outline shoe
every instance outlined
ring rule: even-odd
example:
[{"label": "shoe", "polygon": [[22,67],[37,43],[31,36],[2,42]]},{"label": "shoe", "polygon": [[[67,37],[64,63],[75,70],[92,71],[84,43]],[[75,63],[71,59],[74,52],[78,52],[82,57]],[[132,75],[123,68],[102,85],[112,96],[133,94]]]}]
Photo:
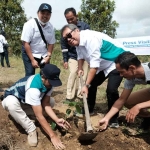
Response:
[{"label": "shoe", "polygon": [[148,130],[150,126],[150,117],[143,118],[143,122],[142,120],[140,127],[139,125],[139,129]]},{"label": "shoe", "polygon": [[33,147],[37,146],[37,142],[38,144],[37,139],[37,134],[36,130],[33,131],[28,134],[28,141],[29,145]]},{"label": "shoe", "polygon": [[112,118],[109,122],[109,127],[112,128],[119,128],[119,124],[117,118]]}]

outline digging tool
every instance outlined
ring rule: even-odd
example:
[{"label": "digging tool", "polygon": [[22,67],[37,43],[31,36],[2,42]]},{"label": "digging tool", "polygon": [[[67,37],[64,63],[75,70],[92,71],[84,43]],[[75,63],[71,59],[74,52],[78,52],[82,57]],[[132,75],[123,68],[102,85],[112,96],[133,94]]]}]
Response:
[{"label": "digging tool", "polygon": [[[86,127],[87,131],[86,129],[87,132],[85,132],[81,133],[79,137],[78,136],[78,140],[83,141],[87,140],[91,140],[94,139],[97,135],[96,131],[95,133],[91,125],[90,116],[88,107],[87,102],[86,96],[84,92],[83,94],[83,100],[85,113],[86,123]],[[80,77],[81,87],[85,86],[84,85],[83,79],[81,74]]]}]

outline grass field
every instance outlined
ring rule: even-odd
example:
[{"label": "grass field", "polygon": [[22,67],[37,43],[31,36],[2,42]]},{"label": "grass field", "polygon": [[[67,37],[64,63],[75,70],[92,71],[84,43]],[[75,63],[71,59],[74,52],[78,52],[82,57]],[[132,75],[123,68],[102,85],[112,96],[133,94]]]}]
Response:
[{"label": "grass field", "polygon": [[[11,68],[6,68],[8,67],[2,68],[1,66],[0,71],[0,88],[6,88],[11,85],[16,81],[21,78],[24,77],[24,66],[21,57],[11,56],[10,55],[10,60]],[[62,52],[61,51],[60,46],[61,45],[57,44],[55,46],[51,60],[51,63],[57,65],[61,70],[60,78],[61,78],[63,85],[61,86],[66,86],[63,88],[66,88],[67,79],[69,74],[69,71],[64,69],[63,66]],[[98,86],[97,100],[104,100],[106,97],[105,93],[107,82],[106,80],[99,88]],[[145,62],[150,61],[150,57],[148,56],[139,56],[139,60],[140,58],[141,62]],[[138,85],[134,88],[134,92],[135,91],[139,89],[145,88],[145,85]],[[119,91],[122,91],[123,87],[123,81],[119,89]],[[39,72],[39,69],[36,69],[36,73]]]}]

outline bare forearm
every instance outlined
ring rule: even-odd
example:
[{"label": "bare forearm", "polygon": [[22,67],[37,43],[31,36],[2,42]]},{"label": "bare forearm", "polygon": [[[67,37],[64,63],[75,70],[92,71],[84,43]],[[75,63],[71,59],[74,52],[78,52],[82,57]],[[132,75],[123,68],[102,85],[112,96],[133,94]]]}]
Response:
[{"label": "bare forearm", "polygon": [[140,103],[136,105],[140,108],[138,109],[149,108],[150,107],[150,100],[142,103]]},{"label": "bare forearm", "polygon": [[50,138],[54,136],[55,134],[46,120],[44,116],[39,116],[41,117],[37,117],[37,119],[44,130],[49,136]]},{"label": "bare forearm", "polygon": [[31,61],[34,60],[34,57],[33,57],[31,49],[29,43],[25,42],[23,42],[24,44],[25,50],[28,56]]},{"label": "bare forearm", "polygon": [[49,44],[48,46],[48,50],[47,55],[50,56],[51,56],[53,51],[54,45],[55,44]]},{"label": "bare forearm", "polygon": [[82,59],[78,60],[78,70],[82,70],[83,69],[83,65],[84,61],[85,60]]},{"label": "bare forearm", "polygon": [[118,99],[114,104],[108,113],[106,114],[105,118],[107,118],[109,120],[122,108],[125,102],[122,100]]}]

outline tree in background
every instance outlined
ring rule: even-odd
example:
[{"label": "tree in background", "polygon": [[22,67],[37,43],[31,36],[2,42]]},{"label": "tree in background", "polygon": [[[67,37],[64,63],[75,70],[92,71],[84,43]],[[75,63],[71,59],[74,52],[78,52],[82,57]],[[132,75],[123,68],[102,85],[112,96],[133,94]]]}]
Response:
[{"label": "tree in background", "polygon": [[90,25],[90,28],[93,30],[99,31],[107,34],[113,38],[115,37],[116,33],[116,28],[120,25],[114,20],[112,20],[112,15],[115,9],[115,2],[112,0],[82,0],[81,10],[82,11],[78,13],[79,19],[82,20]]},{"label": "tree in background", "polygon": [[21,3],[24,1],[20,0],[0,0],[0,30],[4,30],[6,33],[6,37],[11,48],[11,52],[14,54],[19,55],[21,52],[21,42],[20,38],[23,26],[23,25],[26,21],[27,20],[23,9],[22,10]]},{"label": "tree in background", "polygon": [[60,30],[56,30],[55,28],[55,34],[56,42],[59,43],[61,38],[61,31]]}]

